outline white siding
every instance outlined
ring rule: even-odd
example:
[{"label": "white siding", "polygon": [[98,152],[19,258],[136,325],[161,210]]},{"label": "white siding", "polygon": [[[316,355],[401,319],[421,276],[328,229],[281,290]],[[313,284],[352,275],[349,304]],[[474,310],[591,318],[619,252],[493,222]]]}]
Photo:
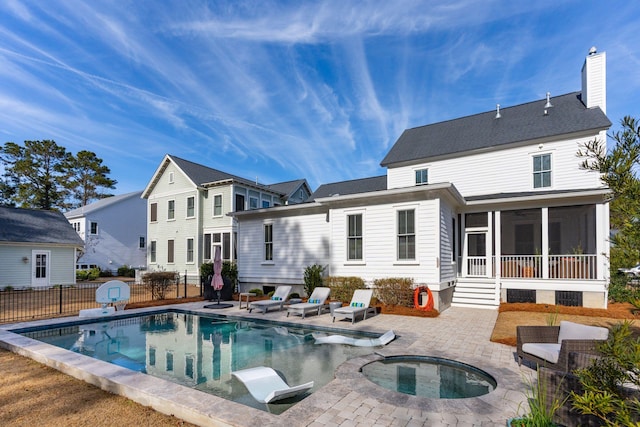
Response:
[{"label": "white siding", "polygon": [[554,190],[587,189],[602,187],[599,174],[579,169],[581,159],[576,156],[579,145],[593,139],[596,135],[588,137],[541,144],[534,144],[522,147],[494,151],[425,163],[388,169],[388,185],[389,189],[415,186],[415,169],[429,168],[429,183],[452,182],[463,196],[484,195],[490,194],[533,191],[533,166],[532,155],[551,153],[552,169],[552,186],[535,190]]},{"label": "white siding", "polygon": [[[328,226],[325,213],[267,219],[243,219],[238,225],[238,256],[239,282],[244,283],[272,285],[285,284],[303,284],[304,268],[315,263],[325,265],[329,264]],[[265,223],[273,224],[273,262],[264,261],[264,241],[263,227]]]},{"label": "white siding", "polygon": [[[11,286],[15,288],[22,288],[31,287],[32,277],[32,250],[45,251],[50,251],[49,264],[49,286],[75,284],[75,249],[68,247],[56,247],[25,245],[0,245],[0,287]],[[25,256],[28,262],[22,261]]]},{"label": "white siding", "polygon": [[454,246],[455,232],[453,224],[453,219],[456,215],[452,208],[445,202],[441,200],[440,203],[440,275],[441,273],[440,281],[443,282],[455,280],[457,274],[455,261]]}]

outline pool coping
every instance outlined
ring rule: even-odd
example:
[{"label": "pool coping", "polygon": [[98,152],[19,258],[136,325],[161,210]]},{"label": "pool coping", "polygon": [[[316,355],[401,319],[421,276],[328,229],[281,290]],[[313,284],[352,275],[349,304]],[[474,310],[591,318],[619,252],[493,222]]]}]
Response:
[{"label": "pool coping", "polygon": [[[483,396],[461,399],[434,399],[412,396],[388,390],[366,379],[360,370],[362,366],[384,356],[411,355],[424,355],[424,352],[411,350],[407,344],[411,341],[411,334],[400,335],[397,340],[367,356],[356,357],[341,364],[335,371],[335,379],[281,414],[275,415],[162,379],[137,372],[37,341],[12,332],[29,327],[83,323],[93,319],[69,317],[0,325],[0,346],[116,394],[122,395],[134,401],[168,415],[172,415],[194,424],[203,426],[284,425],[308,425],[322,419],[328,409],[339,405],[340,400],[353,393],[410,411],[425,413],[456,414],[457,419],[474,419],[492,421],[494,413],[504,413],[506,408],[520,407],[523,398],[522,387],[512,387],[524,381],[516,368],[503,369],[486,364],[484,358],[473,354],[456,356],[453,360],[478,367],[496,379],[497,385],[495,391]],[[213,314],[195,304],[176,305],[130,310],[110,316],[109,320],[137,315],[172,311]],[[232,318],[260,319],[279,324],[291,324],[300,327],[318,325],[305,322],[285,321],[231,313],[214,313]],[[431,350],[429,356],[449,358],[443,351]],[[336,327],[332,326],[327,331],[354,331],[349,327]],[[382,333],[371,323],[366,331],[370,333]]]}]

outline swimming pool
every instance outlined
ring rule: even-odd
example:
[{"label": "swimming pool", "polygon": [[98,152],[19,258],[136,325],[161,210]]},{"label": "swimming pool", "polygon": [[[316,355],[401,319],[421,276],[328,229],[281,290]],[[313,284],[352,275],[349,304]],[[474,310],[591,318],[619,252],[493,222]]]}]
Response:
[{"label": "swimming pool", "polygon": [[21,335],[139,372],[147,374],[275,414],[280,414],[305,396],[268,404],[261,404],[251,397],[243,384],[230,375],[234,371],[259,366],[269,366],[280,372],[291,386],[314,380],[313,392],[333,380],[335,368],[350,358],[372,353],[374,349],[339,345],[316,345],[312,335],[317,329],[303,328],[284,323],[252,321],[215,315],[210,316],[177,311],[169,311],[147,315],[37,330],[20,331]]}]

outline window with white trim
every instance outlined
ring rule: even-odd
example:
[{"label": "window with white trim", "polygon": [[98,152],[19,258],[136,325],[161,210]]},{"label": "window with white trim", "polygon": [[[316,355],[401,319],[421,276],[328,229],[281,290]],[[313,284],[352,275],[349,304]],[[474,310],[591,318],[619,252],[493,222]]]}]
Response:
[{"label": "window with white trim", "polygon": [[139,248],[141,249],[145,248],[145,237],[143,236],[139,236]]},{"label": "window with white trim", "polygon": [[98,234],[98,226],[97,222],[91,222],[90,225],[90,234],[94,235]]},{"label": "window with white trim", "polygon": [[417,185],[421,185],[428,184],[428,169],[421,169],[415,171],[415,184]]},{"label": "window with white trim", "polygon": [[273,224],[264,224],[264,261],[273,261]]},{"label": "window with white trim", "polygon": [[169,184],[173,184],[174,182],[174,172],[169,172],[168,176],[168,180]]},{"label": "window with white trim", "polygon": [[167,249],[167,263],[174,263],[174,240],[170,239],[172,240],[168,240]]},{"label": "window with white trim", "polygon": [[170,220],[174,219],[175,217],[175,202],[174,200],[170,200],[168,201],[167,210],[167,219]]},{"label": "window with white trim", "polygon": [[151,203],[150,206],[150,222],[157,222],[157,203]]},{"label": "window with white trim", "polygon": [[397,234],[398,260],[415,260],[415,210],[411,209],[412,210],[402,210],[398,211],[398,230]]},{"label": "window with white trim", "polygon": [[186,217],[189,218],[195,217],[195,197],[193,196],[191,196],[186,199],[187,204]]},{"label": "window with white trim", "polygon": [[218,194],[213,197],[213,215],[216,216],[222,216],[223,214],[223,198],[221,194]]},{"label": "window with white trim", "polygon": [[186,262],[189,263],[193,263],[194,261],[194,239],[192,238],[188,238],[186,244]]},{"label": "window with white trim", "polygon": [[533,156],[533,188],[540,188],[551,187],[551,154],[543,154],[539,155]]},{"label": "window with white trim", "polygon": [[360,212],[360,214],[347,215],[347,260],[351,261],[363,259],[363,216]]},{"label": "window with white trim", "polygon": [[156,241],[151,241],[150,243],[149,250],[149,254],[151,264],[156,262]]}]

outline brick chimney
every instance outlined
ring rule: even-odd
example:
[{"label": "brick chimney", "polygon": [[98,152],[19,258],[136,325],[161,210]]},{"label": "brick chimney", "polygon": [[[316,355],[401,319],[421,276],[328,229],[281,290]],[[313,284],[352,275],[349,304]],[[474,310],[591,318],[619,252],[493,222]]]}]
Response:
[{"label": "brick chimney", "polygon": [[602,111],[606,114],[606,52],[598,53],[596,47],[592,47],[589,51],[589,53],[582,68],[582,89],[581,93],[582,101],[587,108],[600,107]]}]

